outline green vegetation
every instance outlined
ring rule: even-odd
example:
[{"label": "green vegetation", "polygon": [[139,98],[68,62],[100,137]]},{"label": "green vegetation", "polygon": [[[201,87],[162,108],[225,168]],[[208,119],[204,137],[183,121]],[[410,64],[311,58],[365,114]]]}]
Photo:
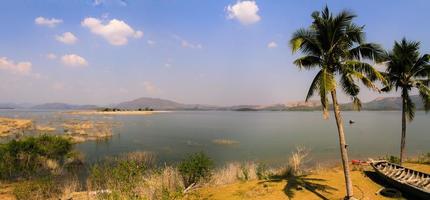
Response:
[{"label": "green vegetation", "polygon": [[394,87],[396,91],[401,90],[402,106],[402,123],[400,155],[400,165],[405,158],[406,133],[406,121],[413,121],[415,114],[415,105],[410,96],[411,89],[416,89],[419,93],[424,105],[424,109],[429,112],[430,108],[430,55],[428,54],[420,55],[419,48],[420,50],[420,42],[408,41],[404,38],[399,42],[395,41],[394,47],[390,52],[386,52],[381,61],[387,62],[386,77],[390,84],[382,90],[387,91],[391,91]]},{"label": "green vegetation", "polygon": [[258,163],[256,169],[256,175],[259,181],[260,180],[265,180],[269,178],[270,174],[268,170],[268,166],[266,164],[262,163]]},{"label": "green vegetation", "polygon": [[[348,162],[347,148],[342,119],[336,93],[336,86],[340,85],[342,90],[352,98],[354,104],[357,109],[361,109],[361,103],[358,96],[360,89],[355,80],[360,80],[366,87],[378,90],[372,81],[379,80],[384,81],[383,76],[372,66],[366,62],[360,60],[365,59],[372,60],[379,57],[383,51],[378,44],[370,43],[365,43],[365,39],[364,26],[355,25],[352,20],[357,16],[348,11],[342,11],[337,15],[333,15],[326,6],[321,12],[316,11],[312,13],[313,22],[310,27],[297,30],[293,35],[290,44],[293,52],[299,51],[304,55],[293,62],[300,68],[308,70],[315,69],[319,70],[316,76],[312,82],[306,98],[306,102],[316,91],[320,97],[323,111],[324,118],[328,118],[328,96],[331,94],[333,109],[338,129],[340,149],[346,184],[346,199],[350,199],[353,195],[353,191]],[[340,84],[337,84],[336,77],[340,77]]]},{"label": "green vegetation", "polygon": [[385,156],[384,160],[388,160],[386,161],[393,163],[400,164],[400,158],[392,155],[388,156]]},{"label": "green vegetation", "polygon": [[34,178],[34,179],[16,182],[12,192],[16,199],[21,200],[26,200],[30,199],[35,200],[58,199],[72,199],[73,192],[81,190],[80,186],[81,187],[77,177],[73,175],[46,175],[48,176]]},{"label": "green vegetation", "polygon": [[13,140],[5,144],[0,144],[0,179],[29,178],[37,174],[41,175],[44,174],[49,173],[61,167],[65,164],[66,159],[70,158],[74,155],[72,149],[72,143],[67,139],[57,136],[43,135],[39,137],[29,137],[19,140]]},{"label": "green vegetation", "polygon": [[419,162],[417,163],[426,164],[430,164],[430,152],[419,156],[417,161]]},{"label": "green vegetation", "polygon": [[179,171],[182,176],[185,187],[187,187],[193,184],[197,184],[199,181],[204,180],[208,180],[211,174],[211,170],[213,169],[213,161],[205,154],[201,152],[190,155],[181,162],[178,167]]}]

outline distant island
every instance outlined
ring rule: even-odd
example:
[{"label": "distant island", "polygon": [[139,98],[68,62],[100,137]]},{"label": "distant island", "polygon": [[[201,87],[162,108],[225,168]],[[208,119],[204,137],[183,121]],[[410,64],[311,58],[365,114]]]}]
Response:
[{"label": "distant island", "polygon": [[[63,103],[47,103],[38,105],[20,104],[6,103],[0,104],[0,108],[9,109],[26,109],[49,110],[86,110],[109,111],[115,112],[116,111],[159,111],[163,110],[168,111],[192,110],[201,111],[209,110],[228,111],[314,111],[321,110],[321,105],[319,101],[310,101],[306,102],[302,101],[290,102],[284,104],[260,105],[244,105],[222,106],[199,104],[186,104],[164,99],[156,98],[144,97],[111,105],[100,106],[96,105],[78,105]],[[362,104],[362,110],[401,110],[401,97],[381,97]],[[417,110],[423,110],[424,106],[417,95],[411,97],[416,106]],[[342,110],[353,110],[352,103],[341,104]]]}]

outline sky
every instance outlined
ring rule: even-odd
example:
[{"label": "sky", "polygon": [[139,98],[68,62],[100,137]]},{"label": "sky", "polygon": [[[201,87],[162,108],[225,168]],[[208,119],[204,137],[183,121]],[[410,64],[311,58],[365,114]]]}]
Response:
[{"label": "sky", "polygon": [[[391,48],[395,40],[399,40],[403,37],[421,42],[421,51],[428,53],[430,48],[429,1],[424,0],[416,1],[369,0],[355,1],[320,1],[316,0],[292,1],[264,0],[248,1],[226,0],[39,0],[3,0],[0,5],[0,102],[31,103],[61,102],[77,104],[93,104],[102,105],[120,102],[142,97],[164,98],[184,103],[194,103],[218,105],[253,104],[268,104],[304,100],[310,83],[317,72],[300,70],[291,63],[300,54],[293,54],[287,43],[295,30],[309,26],[312,20],[310,16],[313,11],[320,10],[327,4],[334,13],[347,8],[358,15],[354,22],[365,27],[368,42],[377,42],[387,49]],[[363,88],[359,96],[365,102],[380,96],[392,96],[397,94],[379,94]],[[340,95],[342,103],[350,100],[344,95]]]}]

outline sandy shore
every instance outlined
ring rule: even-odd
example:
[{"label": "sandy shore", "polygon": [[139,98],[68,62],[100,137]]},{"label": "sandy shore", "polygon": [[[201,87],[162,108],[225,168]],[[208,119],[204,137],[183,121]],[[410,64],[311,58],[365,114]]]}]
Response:
[{"label": "sandy shore", "polygon": [[83,115],[148,115],[162,113],[168,113],[173,111],[72,111],[68,112],[64,112],[68,114]]}]

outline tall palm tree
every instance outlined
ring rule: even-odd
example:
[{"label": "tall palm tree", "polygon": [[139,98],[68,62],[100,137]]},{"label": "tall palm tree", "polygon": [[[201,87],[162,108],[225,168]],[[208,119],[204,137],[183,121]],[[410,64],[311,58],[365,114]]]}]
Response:
[{"label": "tall palm tree", "polygon": [[361,102],[357,96],[360,90],[356,82],[360,81],[367,87],[379,91],[379,89],[374,85],[373,81],[378,80],[384,80],[384,77],[368,63],[361,60],[363,59],[374,60],[380,56],[383,51],[379,45],[364,42],[365,33],[363,32],[364,26],[358,26],[351,21],[357,16],[348,11],[344,10],[334,16],[326,6],[321,12],[316,11],[312,13],[313,22],[309,28],[303,28],[296,31],[293,35],[290,43],[293,53],[299,51],[305,56],[296,59],[294,62],[299,68],[308,70],[315,69],[319,70],[312,82],[306,97],[306,102],[317,91],[320,97],[323,110],[323,117],[328,119],[328,95],[331,95],[334,114],[338,130],[339,141],[346,186],[346,195],[345,199],[350,199],[353,195],[352,183],[348,163],[347,146],[344,132],[343,121],[341,115],[336,92],[337,83],[336,79],[338,78],[342,90],[351,97],[356,109],[361,109]]},{"label": "tall palm tree", "polygon": [[412,89],[416,89],[420,95],[426,111],[430,110],[430,90],[429,86],[430,78],[430,54],[425,54],[421,56],[419,51],[420,43],[413,41],[408,41],[404,38],[399,42],[395,41],[392,51],[386,52],[382,58],[386,63],[387,68],[386,71],[386,77],[389,82],[389,86],[383,89],[385,91],[390,91],[394,86],[396,91],[400,90],[402,99],[402,127],[401,136],[400,159],[400,165],[405,157],[406,129],[406,120],[412,121],[415,115],[415,106],[410,97],[410,93]]}]

